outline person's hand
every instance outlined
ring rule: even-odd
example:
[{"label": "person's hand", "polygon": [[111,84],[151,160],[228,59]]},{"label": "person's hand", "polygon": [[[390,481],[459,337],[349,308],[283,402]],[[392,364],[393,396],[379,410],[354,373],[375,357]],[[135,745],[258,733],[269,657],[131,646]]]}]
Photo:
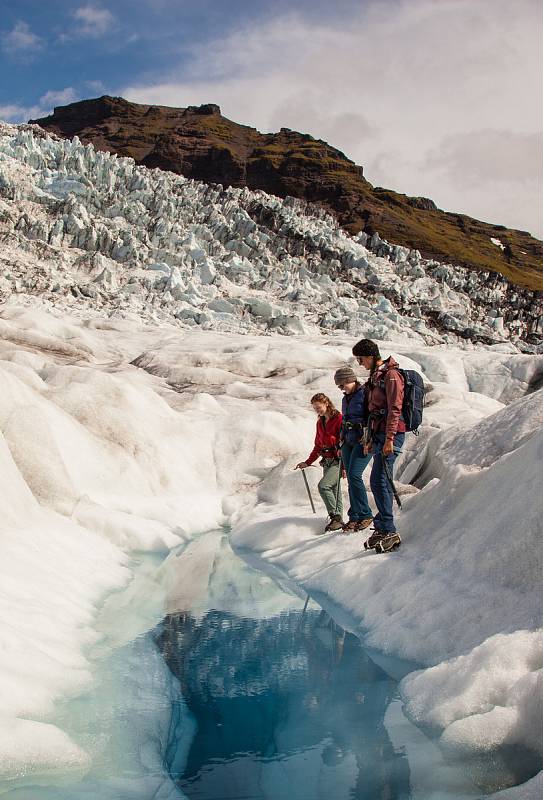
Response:
[{"label": "person's hand", "polygon": [[387,439],[384,444],[382,452],[384,456],[394,455],[394,449],[393,440]]},{"label": "person's hand", "polygon": [[297,464],[294,468],[295,469],[305,469],[309,466],[308,465],[305,461]]},{"label": "person's hand", "polygon": [[347,478],[347,474],[345,469],[346,468],[342,467],[341,472],[341,476],[344,480],[345,479]]},{"label": "person's hand", "polygon": [[370,441],[365,443],[363,448],[365,456],[371,453],[373,449],[373,442]]}]

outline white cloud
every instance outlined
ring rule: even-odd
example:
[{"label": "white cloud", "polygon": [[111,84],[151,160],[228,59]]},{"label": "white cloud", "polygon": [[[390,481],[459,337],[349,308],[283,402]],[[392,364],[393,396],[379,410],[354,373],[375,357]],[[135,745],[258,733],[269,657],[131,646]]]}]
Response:
[{"label": "white cloud", "polygon": [[[366,175],[373,183],[413,194],[431,196],[439,206],[495,222],[528,229],[543,237],[543,218],[526,179],[534,165],[534,146],[543,131],[543,106],[537,101],[542,68],[543,6],[536,0],[517,0],[513,15],[509,0],[376,0],[362,6],[349,18],[324,23],[295,14],[238,30],[226,38],[195,47],[188,62],[156,84],[126,86],[117,93],[138,102],[182,105],[218,102],[227,116],[266,131],[288,126],[327,140],[364,166]],[[509,176],[496,192],[497,172]]]},{"label": "white cloud", "polygon": [[40,106],[45,107],[51,107],[57,105],[64,105],[72,102],[77,99],[77,94],[74,88],[69,87],[58,91],[47,91],[40,99]]},{"label": "white cloud", "polygon": [[0,105],[0,120],[13,123],[21,123],[26,122],[30,119],[40,118],[48,115],[52,113],[54,105],[60,105],[72,102],[77,99],[77,93],[72,87],[68,87],[62,90],[50,90],[40,97],[38,103],[30,106],[25,106],[17,103]]},{"label": "white cloud", "polygon": [[104,83],[100,80],[89,80],[84,83],[91,91],[98,93],[102,92],[106,89]]},{"label": "white cloud", "polygon": [[18,21],[10,32],[3,32],[1,42],[3,51],[8,55],[17,59],[22,59],[26,60],[32,58],[38,51],[42,49],[44,43],[42,38],[35,34],[27,23],[23,21]]},{"label": "white cloud", "polygon": [[440,150],[430,152],[427,161],[429,168],[439,170],[451,180],[462,184],[475,183],[500,182],[506,184],[521,181],[525,183],[533,182],[539,186],[543,185],[543,130],[535,133],[525,133],[508,130],[496,130],[486,129],[446,136],[442,141]]},{"label": "white cloud", "polygon": [[78,24],[77,31],[78,35],[93,37],[99,37],[109,32],[115,24],[115,16],[107,9],[91,5],[85,5],[76,10],[73,15]]},{"label": "white cloud", "polygon": [[29,119],[39,116],[40,106],[23,106],[19,104],[8,104],[6,105],[0,105],[0,120],[5,122],[16,123],[25,122]]}]

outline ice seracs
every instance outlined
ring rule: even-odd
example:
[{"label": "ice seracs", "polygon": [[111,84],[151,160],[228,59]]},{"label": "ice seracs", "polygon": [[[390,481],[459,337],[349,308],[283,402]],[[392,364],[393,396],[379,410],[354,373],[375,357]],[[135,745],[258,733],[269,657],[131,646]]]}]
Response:
[{"label": "ice seracs", "polygon": [[[425,343],[465,341],[512,341],[526,350],[538,345],[543,310],[536,294],[513,288],[503,278],[422,259],[419,252],[384,242],[378,234],[349,237],[327,213],[291,198],[283,200],[260,192],[202,184],[167,172],[136,167],[133,160],[95,151],[91,145],[48,137],[36,126],[0,126],[0,230],[3,234],[5,268],[0,291],[4,293],[37,294],[56,308],[74,307],[82,297],[85,306],[190,326],[229,331],[268,331],[287,334],[348,329],[375,338],[406,335]],[[30,269],[28,254],[41,265]],[[516,294],[516,311],[511,308],[512,293]]]}]

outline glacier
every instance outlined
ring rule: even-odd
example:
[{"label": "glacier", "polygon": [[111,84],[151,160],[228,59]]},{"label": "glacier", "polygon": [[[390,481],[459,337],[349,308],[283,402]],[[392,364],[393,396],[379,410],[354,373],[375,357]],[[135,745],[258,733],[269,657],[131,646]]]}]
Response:
[{"label": "glacier", "polygon": [[[58,709],[75,698],[95,695],[104,661],[150,629],[166,614],[198,601],[199,586],[191,572],[171,578],[172,553],[194,547],[201,566],[199,580],[208,581],[210,559],[199,551],[195,535],[230,526],[232,542],[311,593],[326,596],[353,616],[367,642],[379,652],[412,660],[419,666],[400,684],[406,715],[434,737],[450,760],[472,758],[507,747],[525,747],[542,767],[543,646],[540,592],[543,512],[540,483],[543,448],[543,357],[520,323],[499,310],[512,296],[498,281],[491,291],[480,276],[465,276],[467,285],[448,286],[449,266],[428,264],[415,252],[344,234],[330,217],[293,200],[201,184],[54,138],[32,127],[0,125],[0,231],[2,238],[0,331],[1,617],[4,633],[0,664],[0,778],[2,790],[74,784],[94,766],[96,751]],[[322,522],[310,515],[299,476],[291,470],[312,442],[314,422],[308,400],[318,390],[338,399],[332,376],[361,335],[379,339],[382,352],[424,373],[429,401],[420,437],[409,436],[396,473],[405,508],[399,519],[405,545],[399,553],[381,557],[363,554],[357,537],[314,538]],[[141,742],[141,770],[158,797],[177,796],[166,775],[156,775],[158,756]],[[496,796],[504,798],[539,798],[543,773]],[[145,651],[165,697],[172,688],[148,647]],[[148,740],[159,744],[170,721],[162,709]],[[157,564],[143,573],[139,561],[157,557]],[[145,679],[135,673],[134,694]],[[314,490],[317,469],[308,473]]]},{"label": "glacier", "polygon": [[294,334],[347,330],[382,339],[406,334],[423,343],[484,342],[488,344],[513,343],[530,353],[539,350],[543,333],[543,303],[538,294],[515,287],[495,273],[482,273],[422,259],[418,251],[384,243],[377,234],[348,236],[330,215],[293,198],[279,199],[260,192],[204,184],[170,173],[135,166],[134,162],[81,144],[76,136],[71,142],[48,136],[37,126],[0,126],[0,229],[4,243],[1,295],[38,296],[56,309],[77,305],[150,319],[231,332],[274,332]]}]

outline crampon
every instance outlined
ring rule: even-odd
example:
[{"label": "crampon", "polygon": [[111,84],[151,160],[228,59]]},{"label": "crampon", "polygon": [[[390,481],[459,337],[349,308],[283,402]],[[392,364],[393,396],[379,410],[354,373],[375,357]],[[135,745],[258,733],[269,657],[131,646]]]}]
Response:
[{"label": "crampon", "polygon": [[375,531],[364,543],[364,549],[367,550],[374,549],[376,553],[384,553],[396,550],[401,546],[401,537],[397,532],[391,533],[387,533]]}]

